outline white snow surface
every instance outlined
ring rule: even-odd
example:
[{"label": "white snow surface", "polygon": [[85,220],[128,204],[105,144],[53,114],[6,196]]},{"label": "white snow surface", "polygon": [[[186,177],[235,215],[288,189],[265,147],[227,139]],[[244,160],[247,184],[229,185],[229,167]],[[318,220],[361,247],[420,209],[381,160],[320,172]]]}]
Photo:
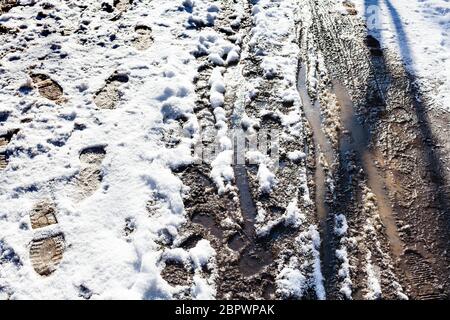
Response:
[{"label": "white snow surface", "polygon": [[[101,2],[91,0],[79,1],[54,0],[55,13],[41,20],[36,19],[36,7],[17,6],[0,18],[0,23],[6,27],[24,30],[12,43],[0,43],[0,52],[10,51],[0,62],[0,110],[11,113],[7,121],[0,123],[0,132],[17,128],[21,129],[7,148],[10,155],[8,168],[0,173],[0,298],[23,299],[80,299],[80,286],[87,288],[92,292],[92,298],[171,299],[174,289],[160,275],[164,250],[157,241],[166,234],[177,236],[179,226],[186,220],[182,197],[184,186],[170,169],[192,161],[190,147],[196,138],[199,125],[193,111],[195,97],[193,81],[198,65],[192,53],[198,46],[198,31],[185,28],[187,22],[199,19],[213,22],[218,8],[211,8],[210,1],[175,1],[171,0],[149,1],[135,1],[133,9],[123,12],[120,19],[111,22],[112,14],[101,10]],[[58,229],[64,234],[66,246],[62,262],[51,276],[41,277],[33,270],[29,258],[29,246],[38,233],[30,228],[29,213],[35,203],[50,198],[57,208]],[[105,146],[106,155],[101,167],[103,181],[94,194],[81,201],[74,198],[72,180],[80,171],[79,153],[84,147]],[[35,71],[48,74],[62,86],[68,102],[58,105],[40,96],[36,89],[28,93],[18,90],[25,84],[30,84],[29,71],[33,66]],[[98,110],[92,97],[115,71],[128,76],[129,81],[120,86],[121,101],[114,110]],[[173,149],[166,148],[162,140],[162,132],[171,126],[171,119],[164,120],[168,110],[187,119],[183,126],[191,135]],[[140,52],[131,44],[136,24],[151,26],[154,41],[151,47]],[[191,290],[193,298],[213,298],[215,294],[214,284],[199,273],[195,274]],[[213,258],[213,249],[206,243],[198,243],[199,248],[188,254],[193,269]],[[134,221],[135,231],[126,238],[123,232],[128,217]],[[46,38],[40,34],[42,28],[38,24],[46,25],[52,32]],[[151,218],[146,207],[150,200],[157,203]],[[74,130],[75,123],[85,125],[85,130]],[[196,5],[191,14],[186,8],[189,3]],[[20,48],[26,43],[25,49],[12,52],[9,48]],[[31,122],[20,122],[24,118],[32,118]],[[60,36],[63,30],[69,31],[67,36]]]}]

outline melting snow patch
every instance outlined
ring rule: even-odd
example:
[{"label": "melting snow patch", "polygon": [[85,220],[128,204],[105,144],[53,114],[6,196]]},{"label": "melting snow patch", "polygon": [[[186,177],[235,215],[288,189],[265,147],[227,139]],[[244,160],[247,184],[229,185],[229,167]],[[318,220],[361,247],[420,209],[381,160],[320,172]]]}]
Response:
[{"label": "melting snow patch", "polygon": [[366,264],[365,269],[367,276],[367,287],[368,291],[366,295],[365,296],[366,299],[374,300],[381,299],[381,295],[382,295],[380,282],[379,277],[376,272],[372,263],[371,258],[371,253],[369,250],[366,256]]},{"label": "melting snow patch", "polygon": [[303,297],[304,292],[305,288],[306,278],[299,269],[299,262],[296,257],[292,257],[289,262],[287,266],[282,269],[278,275],[276,281],[277,286],[277,290],[282,297],[287,298],[299,298]]},{"label": "melting snow patch", "polygon": [[318,299],[322,300],[326,298],[325,291],[323,283],[324,279],[321,271],[320,248],[320,236],[315,225],[310,225],[306,230],[300,233],[295,242],[299,249],[299,253],[302,258],[302,262],[299,261],[299,257],[295,256],[290,257],[288,264],[280,264],[280,272],[276,279],[277,291],[283,298],[294,298],[298,299],[303,297],[308,291],[312,289]]},{"label": "melting snow patch", "polygon": [[257,177],[259,181],[259,189],[261,193],[269,193],[271,192],[273,187],[275,186],[277,181],[274,173],[273,173],[267,168],[266,164],[262,163],[264,164],[260,164],[258,170]]},{"label": "melting snow patch", "polygon": [[[10,43],[0,43],[1,50],[8,52],[9,46],[22,47],[21,43],[27,43],[26,53],[16,52],[20,60],[10,61],[2,67],[0,98],[7,107],[8,117],[5,124],[1,115],[0,124],[22,129],[8,146],[10,163],[0,176],[0,201],[2,205],[0,216],[1,243],[6,243],[21,263],[20,267],[4,262],[3,251],[0,272],[0,296],[12,299],[78,299],[82,288],[88,288],[90,299],[107,298],[155,299],[171,298],[175,290],[162,279],[159,262],[162,256],[158,242],[171,243],[178,234],[178,228],[186,220],[182,196],[185,187],[172,171],[176,166],[193,162],[190,146],[196,142],[198,125],[194,110],[196,98],[193,81],[199,66],[193,54],[196,49],[201,32],[195,26],[214,23],[220,8],[209,1],[135,1],[133,9],[122,12],[120,21],[111,20],[114,14],[100,9],[97,1],[87,0],[83,8],[68,1],[54,0],[50,17],[52,27],[44,38],[41,34],[43,21],[35,19],[39,1],[33,6],[20,6],[9,12],[4,26],[17,29],[26,21],[27,32],[18,34]],[[47,237],[55,232],[62,232],[68,247],[58,268],[51,276],[39,281],[30,263],[27,245],[34,236]],[[73,198],[74,181],[81,170],[80,151],[85,148],[104,144],[106,155],[99,168],[102,177],[98,187],[92,195],[80,201]],[[29,70],[39,60],[39,71],[54,78],[62,87],[67,101],[59,105],[41,96],[38,90],[25,91],[18,88],[29,85]],[[34,204],[44,198],[51,198],[57,208],[58,230],[50,228],[35,233],[30,229],[29,213]],[[93,100],[99,89],[106,88],[112,74],[126,75],[128,82],[120,84],[113,96],[120,98],[114,109],[98,109]],[[130,36],[137,23],[152,26],[153,43],[144,53],[135,49]],[[212,252],[202,241],[191,253],[173,252],[196,266],[206,263]],[[231,52],[239,53],[239,48],[221,39],[204,44],[211,54],[223,54],[225,65]],[[181,138],[176,150],[167,148],[161,138],[164,132],[170,131],[177,124],[190,134]],[[224,154],[217,161],[220,179],[232,180],[232,174],[226,164],[231,156]],[[209,290],[197,279],[196,296],[212,297],[214,292],[213,278],[208,277]],[[125,237],[124,230],[131,218],[134,229]],[[211,86],[221,93],[219,78]],[[25,117],[31,121],[20,122]],[[187,10],[179,10],[180,4]]]}]

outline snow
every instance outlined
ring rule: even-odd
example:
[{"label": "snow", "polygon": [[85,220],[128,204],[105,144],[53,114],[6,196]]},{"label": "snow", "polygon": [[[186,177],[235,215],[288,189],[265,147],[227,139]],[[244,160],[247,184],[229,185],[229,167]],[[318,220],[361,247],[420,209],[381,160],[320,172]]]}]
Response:
[{"label": "snow", "polygon": [[277,284],[278,290],[281,296],[286,297],[301,298],[304,293],[306,279],[305,277],[298,268],[299,263],[297,257],[292,257],[289,263],[289,265],[282,269],[278,275],[276,280]]},{"label": "snow", "polygon": [[[270,157],[264,154],[258,150],[252,150],[256,148],[256,143],[253,144],[255,145],[251,145],[246,153],[246,158],[250,164],[258,164],[257,180],[258,178],[259,191],[266,194],[270,193],[277,184],[276,176],[273,171],[275,163]],[[253,137],[250,137],[249,142],[256,142],[256,135],[253,135]]]},{"label": "snow", "polygon": [[[303,138],[303,131],[300,98],[296,89],[297,74],[295,67],[298,63],[299,49],[296,39],[296,27],[297,15],[299,7],[297,1],[274,1],[262,0],[255,3],[251,11],[253,23],[249,45],[251,52],[261,59],[260,67],[262,67],[265,78],[270,79],[277,78],[276,90],[277,97],[281,99],[289,99],[294,102],[294,106],[285,115],[277,110],[270,110],[271,106],[263,106],[259,111],[259,116],[269,116],[280,119],[283,125],[283,131],[292,136]],[[253,164],[258,164],[258,171],[257,176],[260,193],[270,194],[277,186],[276,167],[279,160],[277,156],[278,142],[274,138],[271,142],[271,159],[258,154],[251,150],[247,151],[246,158]],[[259,124],[257,119],[253,119],[244,114],[241,121],[242,128],[248,129],[248,135],[254,135],[254,130]],[[248,90],[246,101],[251,100],[257,92],[258,84],[257,80]]]},{"label": "snow", "polygon": [[275,175],[267,168],[266,164],[263,163],[259,165],[257,176],[259,183],[260,192],[265,193],[269,193],[271,192],[273,187],[275,186],[277,181]]},{"label": "snow", "polygon": [[[257,214],[255,219],[257,224],[259,224],[261,225],[265,220],[267,212],[265,210],[260,202],[259,202],[255,205],[257,205]],[[256,231],[260,234],[264,234],[264,232],[258,231]],[[260,228],[259,230],[261,230]]]},{"label": "snow", "polygon": [[219,152],[211,164],[212,168],[211,172],[211,176],[217,186],[219,194],[222,194],[226,191],[231,189],[231,183],[234,178],[234,173],[232,167],[233,156],[232,143],[229,137],[229,135],[226,112],[223,107],[224,103],[224,99],[225,85],[222,73],[224,72],[224,68],[220,67],[216,67],[213,71],[209,80],[210,88],[210,103],[215,117],[217,133],[216,141],[218,142],[217,148]]},{"label": "snow", "polygon": [[276,279],[277,291],[283,298],[302,298],[308,289],[314,289],[317,299],[322,300],[326,299],[325,289],[323,283],[324,279],[321,271],[320,248],[320,236],[316,226],[312,225],[306,226],[305,224],[306,229],[300,233],[294,244],[299,246],[302,256],[310,258],[306,263],[301,263],[298,258],[294,256],[290,258],[288,264],[283,264],[279,273]]},{"label": "snow", "polygon": [[202,239],[197,243],[196,247],[190,249],[190,253],[195,268],[200,268],[204,265],[208,264],[213,257],[215,256],[215,252],[208,241],[204,239]]},{"label": "snow", "polygon": [[171,299],[173,294],[186,289],[182,287],[172,287],[161,277],[160,273],[166,261],[177,261],[183,263],[187,268],[187,273],[192,266],[195,273],[193,279],[193,284],[191,289],[194,299],[212,299],[215,295],[215,289],[213,285],[214,274],[209,278],[204,278],[201,274],[202,267],[206,265],[214,266],[214,259],[215,253],[207,240],[200,240],[196,246],[188,251],[178,248],[166,250],[168,251],[148,252],[146,253],[138,275],[136,281],[130,289],[120,288],[114,288],[105,292],[104,294],[93,298],[104,299]]},{"label": "snow", "polygon": [[371,253],[369,250],[366,256],[366,263],[365,270],[367,274],[367,283],[368,291],[365,297],[367,299],[373,300],[377,299],[381,299],[381,293],[382,295],[380,282],[378,276],[375,271],[374,266],[372,263],[371,258]]},{"label": "snow", "polygon": [[422,91],[428,93],[427,96],[432,99],[433,104],[448,111],[450,110],[450,64],[450,3],[446,0],[413,0],[409,1],[397,0],[353,0],[361,16],[366,18],[370,31],[381,43],[382,47],[394,50],[404,62],[408,70],[418,77],[418,83],[421,87]]},{"label": "snow", "polygon": [[[294,13],[297,8],[298,4],[292,1],[282,2],[277,1],[273,2],[262,0],[253,6],[252,13],[254,26],[252,29],[252,36],[249,45],[253,47],[255,54],[262,57],[261,68],[262,66],[265,78],[271,79],[279,75],[283,76],[287,73],[289,69],[294,69],[292,63],[297,57],[298,46],[294,43],[285,42],[281,43],[282,38],[292,36],[292,25],[295,21]],[[280,53],[270,48],[277,47],[281,47]],[[292,55],[286,54],[291,52]]]},{"label": "snow", "polygon": [[258,127],[259,125],[259,121],[258,119],[249,117],[246,113],[242,117],[241,121],[241,125],[243,129],[249,132],[249,134],[254,134],[255,132],[255,127]]},{"label": "snow", "polygon": [[[86,8],[79,7],[76,1],[55,1],[54,15],[40,21],[35,19],[36,7],[17,6],[1,17],[0,23],[6,27],[27,29],[10,43],[2,43],[0,51],[7,52],[26,43],[24,51],[10,52],[2,59],[0,89],[1,111],[9,114],[8,121],[0,123],[0,132],[20,127],[20,131],[7,147],[11,164],[0,174],[0,248],[0,297],[15,299],[81,299],[80,288],[85,287],[92,292],[92,298],[170,299],[178,289],[170,286],[160,275],[163,266],[161,262],[164,252],[159,243],[178,236],[178,229],[186,220],[182,198],[185,188],[171,169],[193,161],[190,147],[198,138],[198,123],[193,111],[196,100],[193,81],[199,67],[193,54],[198,48],[199,32],[185,27],[197,23],[213,23],[218,7],[205,1],[135,1],[134,9],[124,12],[118,21],[110,21],[111,15],[102,10],[99,2],[91,0],[85,1]],[[41,277],[33,270],[29,258],[29,246],[32,239],[63,231],[66,247],[62,262],[50,277]],[[81,200],[74,196],[74,179],[80,172],[79,154],[82,148],[103,145],[107,153],[100,167],[103,177],[99,188],[89,197]],[[192,286],[193,298],[215,297],[214,277],[204,278],[198,266],[213,262],[213,250],[203,241],[188,253],[178,253],[189,258],[196,273]],[[28,73],[33,66],[35,71],[48,74],[63,87],[67,102],[58,105],[40,96],[37,90],[19,92],[18,88],[31,84]],[[128,76],[129,81],[119,87],[120,101],[114,110],[98,110],[92,97],[115,71]],[[58,224],[38,231],[32,231],[28,214],[36,202],[49,198],[55,206]],[[140,52],[131,45],[132,31],[137,24],[151,26],[154,41],[150,48]],[[174,148],[165,147],[162,132],[176,126],[178,118],[184,118],[183,129],[190,134]],[[47,37],[41,36],[39,22],[50,26],[52,32]],[[136,230],[124,237],[123,229],[131,219]],[[230,179],[230,171],[220,170],[220,176]],[[192,13],[180,9],[182,5],[194,7]],[[150,215],[147,208],[149,201],[153,204]],[[32,122],[20,122],[24,117],[31,118]],[[236,47],[230,46],[229,51],[239,52]],[[81,23],[83,32],[76,32]],[[79,124],[84,130],[73,129]],[[62,37],[59,32],[68,32]]]},{"label": "snow", "polygon": [[194,28],[204,26],[213,26],[216,18],[217,18],[217,14],[220,9],[216,4],[212,4],[208,1],[196,0],[188,0],[181,2],[187,12],[193,12],[189,16],[185,24],[189,28]]}]

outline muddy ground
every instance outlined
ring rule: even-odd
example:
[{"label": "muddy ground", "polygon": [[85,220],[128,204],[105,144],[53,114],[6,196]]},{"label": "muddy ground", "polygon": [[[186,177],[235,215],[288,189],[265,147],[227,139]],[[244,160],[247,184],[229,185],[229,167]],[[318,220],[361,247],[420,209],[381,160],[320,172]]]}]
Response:
[{"label": "muddy ground", "polygon": [[[311,32],[316,42],[317,48],[322,52],[331,82],[323,85],[335,91],[342,108],[353,107],[353,111],[340,112],[344,130],[341,139],[356,132],[352,137],[354,148],[348,148],[347,143],[341,142],[340,162],[337,171],[337,195],[336,210],[347,213],[350,229],[359,234],[361,212],[359,208],[366,203],[357,204],[353,201],[359,194],[358,185],[366,184],[376,196],[382,226],[377,237],[385,253],[390,255],[389,268],[410,297],[418,299],[433,298],[448,298],[449,290],[448,273],[449,217],[447,177],[448,143],[447,135],[449,115],[442,111],[431,111],[427,98],[414,83],[414,78],[408,74],[393,53],[381,50],[377,40],[366,34],[365,26],[352,16],[342,17],[327,13],[322,3],[311,1],[314,23]],[[346,183],[350,174],[346,160],[348,152],[356,151],[356,173],[352,179],[353,188]],[[336,35],[351,32],[360,36],[356,41]],[[343,84],[350,100],[346,99],[339,84]],[[349,198],[348,192],[354,193]],[[386,259],[381,256],[376,259]]]},{"label": "muddy ground", "polygon": [[[449,295],[449,212],[447,179],[449,150],[448,126],[450,115],[433,107],[394,53],[380,49],[378,41],[369,35],[363,22],[353,14],[346,16],[327,10],[328,1],[306,1],[302,12],[308,12],[298,22],[299,63],[296,67],[299,73],[298,89],[303,103],[304,140],[280,141],[281,158],[291,150],[308,150],[308,156],[300,164],[288,163],[277,172],[278,186],[270,195],[259,193],[254,167],[235,165],[235,190],[219,197],[208,175],[208,165],[187,168],[180,173],[183,182],[192,188],[185,203],[191,219],[185,230],[190,236],[212,240],[218,253],[218,298],[291,298],[314,299],[319,297],[312,284],[300,297],[284,296],[274,283],[280,266],[291,256],[297,256],[308,264],[307,253],[293,250],[290,245],[299,234],[299,229],[280,226],[263,238],[254,235],[256,203],[274,217],[285,211],[290,197],[295,194],[301,200],[301,169],[305,168],[313,204],[300,203],[308,221],[319,226],[321,238],[320,257],[327,299],[447,299]],[[244,106],[246,113],[258,117],[257,109],[263,103],[275,112],[287,112],[289,106],[273,97],[277,84],[277,78],[262,80],[260,93]],[[241,81],[262,75],[257,57],[249,55],[236,66],[227,69],[242,68]],[[199,109],[208,109],[207,89],[200,79],[208,76],[208,67],[204,67],[198,82]],[[270,116],[261,118],[259,129],[283,129],[279,119]],[[318,83],[313,86],[299,74],[314,69],[318,75]],[[370,281],[373,276],[379,279],[380,291],[372,290]],[[345,233],[337,232],[343,216],[348,227]],[[347,253],[348,270],[338,251],[344,248]],[[238,227],[220,224],[227,217],[231,218]],[[226,22],[227,11],[220,20],[222,24]],[[241,28],[248,28],[251,21],[246,21]],[[239,78],[227,84],[231,89]],[[253,5],[245,3],[247,10]],[[231,101],[239,98],[228,96]]]}]

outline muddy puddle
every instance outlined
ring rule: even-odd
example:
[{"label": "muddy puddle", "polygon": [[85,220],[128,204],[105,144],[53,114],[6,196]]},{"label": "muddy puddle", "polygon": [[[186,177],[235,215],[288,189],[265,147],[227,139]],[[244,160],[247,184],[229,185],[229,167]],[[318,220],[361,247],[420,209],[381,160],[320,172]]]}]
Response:
[{"label": "muddy puddle", "polygon": [[380,174],[375,164],[376,159],[369,149],[370,135],[370,131],[359,118],[355,115],[352,101],[346,88],[338,80],[332,80],[334,91],[341,106],[341,116],[344,128],[344,136],[341,140],[340,147],[340,154],[344,155],[350,152],[355,152],[358,160],[360,161],[366,175],[367,180],[367,184],[376,197],[380,217],[386,229],[386,233],[388,237],[392,252],[397,258],[401,256],[403,252],[403,244],[398,231],[392,207],[387,195],[386,188],[386,181]]},{"label": "muddy puddle", "polygon": [[[326,205],[326,195],[327,191],[326,178],[326,172],[323,163],[325,159],[328,166],[333,164],[334,153],[330,142],[325,135],[322,129],[322,120],[320,112],[320,105],[318,100],[314,103],[312,102],[307,89],[306,76],[306,66],[302,65],[298,74],[298,83],[297,87],[302,103],[305,114],[313,133],[313,140],[316,151],[316,163],[314,176],[316,191],[315,195],[317,215],[321,222],[324,222],[328,216],[328,209]],[[320,158],[322,154],[324,158]]]},{"label": "muddy puddle", "polygon": [[241,250],[243,248],[239,262],[239,269],[243,275],[248,276],[256,274],[266,266],[271,264],[274,260],[271,250],[266,241],[258,241],[255,230],[255,222],[257,211],[250,189],[250,186],[247,173],[247,169],[245,165],[234,165],[234,171],[236,184],[239,190],[240,207],[244,220],[242,228],[242,234],[233,237],[229,245]]},{"label": "muddy puddle", "polygon": [[221,229],[218,225],[213,217],[206,215],[201,214],[197,214],[192,217],[191,221],[202,226],[211,233],[211,235],[215,237],[219,240],[222,240],[224,237],[223,233]]},{"label": "muddy puddle", "polygon": [[299,71],[298,76],[297,88],[301,98],[303,106],[303,110],[305,114],[313,132],[315,146],[319,148],[322,154],[323,154],[328,165],[332,165],[334,156],[333,148],[329,140],[322,129],[322,119],[320,111],[320,104],[318,100],[313,103],[307,89],[307,79],[306,74],[307,70],[306,66],[302,64]]},{"label": "muddy puddle", "polygon": [[332,273],[331,267],[333,258],[332,241],[332,235],[329,226],[329,208],[327,204],[327,175],[323,164],[324,160],[329,166],[333,164],[334,154],[333,149],[322,128],[322,120],[320,110],[320,105],[317,99],[315,103],[312,102],[308,92],[306,80],[306,67],[303,63],[299,68],[298,76],[297,89],[301,98],[304,112],[313,133],[313,141],[316,151],[316,163],[314,175],[316,213],[319,220],[320,232],[322,240],[321,255],[322,267],[323,273],[325,278],[330,278]]}]

